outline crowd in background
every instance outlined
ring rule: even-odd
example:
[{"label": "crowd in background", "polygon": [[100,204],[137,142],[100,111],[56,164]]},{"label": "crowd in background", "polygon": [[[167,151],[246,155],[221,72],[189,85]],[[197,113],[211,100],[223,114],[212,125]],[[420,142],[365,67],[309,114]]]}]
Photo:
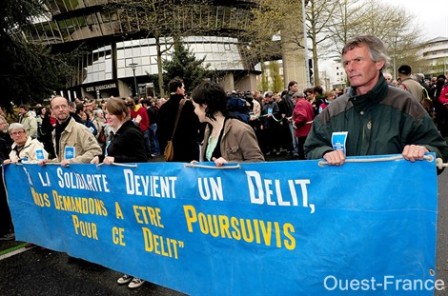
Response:
[{"label": "crowd in background", "polygon": [[[440,75],[426,80],[423,74],[413,73],[410,65],[400,65],[395,82],[390,74],[382,72],[387,60],[384,44],[375,36],[358,36],[348,43],[342,51],[344,66],[352,88],[325,90],[320,86],[300,90],[297,81],[290,81],[283,92],[233,91],[226,93],[221,85],[208,81],[202,82],[192,90],[186,90],[182,78],[174,78],[168,83],[169,98],[145,97],[112,98],[97,100],[87,99],[70,102],[62,96],[52,97],[48,106],[18,106],[18,118],[12,122],[7,122],[5,114],[0,114],[0,155],[3,165],[22,162],[36,163],[43,166],[49,163],[58,163],[64,167],[70,164],[86,163],[111,165],[115,163],[145,162],[154,158],[177,162],[214,162],[217,167],[230,162],[250,162],[263,161],[268,157],[279,157],[299,160],[324,158],[329,165],[343,165],[346,156],[357,156],[402,153],[403,158],[412,161],[423,159],[425,153],[434,152],[446,162],[448,158],[448,86],[446,76]],[[14,240],[14,231],[8,207],[5,188],[0,187],[0,240]],[[122,285],[126,284],[131,289],[140,287],[145,281],[129,274],[124,274],[116,282]],[[341,149],[332,142],[333,135],[341,131],[350,134],[346,149]],[[169,160],[164,153],[166,147],[172,147]]]},{"label": "crowd in background", "polygon": [[[181,79],[173,79],[169,84],[170,98],[144,97],[111,98],[98,100],[80,99],[70,102],[65,98],[57,96],[51,99],[49,106],[37,105],[32,108],[26,105],[19,105],[16,122],[8,122],[6,116],[0,108],[0,158],[4,165],[25,161],[43,164],[47,162],[57,162],[64,166],[73,163],[110,164],[124,162],[144,162],[154,158],[160,159],[168,142],[173,141],[174,157],[171,161],[185,162],[212,161],[219,167],[229,161],[264,161],[268,156],[299,160],[306,159],[304,145],[316,117],[346,91],[338,88],[326,91],[320,86],[299,90],[297,81],[290,81],[286,90],[280,93],[252,91],[241,92],[237,90],[226,93],[219,85],[205,81],[194,89],[190,99]],[[448,138],[448,84],[444,75],[427,79],[419,74],[413,75],[409,66],[399,68],[399,79],[396,84],[386,72],[383,77],[391,87],[399,87],[412,93],[414,98],[420,102],[431,116],[443,138]],[[0,240],[14,239],[14,231],[6,199],[5,188],[2,188],[0,203]],[[124,275],[116,281],[120,284],[127,284],[129,288],[138,288],[144,281],[129,275]],[[67,147],[75,147],[76,157],[69,159]]]},{"label": "crowd in background", "polygon": [[[344,93],[344,89],[337,88],[326,91],[320,86],[299,90],[295,81],[291,81],[287,89],[280,93],[271,92],[249,91],[242,92],[238,90],[227,92],[227,107],[229,117],[236,118],[250,125],[254,130],[261,149],[265,156],[284,156],[290,159],[305,159],[305,155],[301,149],[308,130],[307,126],[312,125],[313,117],[317,115],[337,98]],[[167,118],[159,118],[159,109],[171,98],[145,97],[123,98],[130,111],[130,118],[140,129],[144,136],[146,155],[148,159],[161,156],[169,134],[163,130],[158,132],[161,120],[163,123],[162,130],[166,125]],[[422,100],[426,99],[430,106],[427,110],[430,114],[443,137],[448,137],[448,88],[445,75],[441,75],[427,79],[421,74],[411,74],[407,66],[401,71],[409,77],[398,77],[398,80],[392,80],[392,75],[385,73],[384,77],[391,87],[400,87],[409,90],[405,83],[410,78],[424,89]],[[76,121],[86,126],[99,142],[103,149],[111,135],[111,128],[106,124],[105,111],[105,105],[109,99],[77,99],[69,103],[70,114]],[[22,124],[31,138],[39,140],[47,151],[50,159],[55,157],[51,133],[57,123],[48,106],[38,105],[32,107],[25,105],[19,106],[17,122]],[[196,144],[201,144],[203,133],[205,126],[198,123],[187,122],[190,125],[197,126]],[[3,121],[3,137],[11,141],[8,135],[8,124],[5,114],[0,114]],[[313,114],[305,114],[308,107],[308,103],[312,106]],[[163,139],[162,146],[159,142],[160,135]],[[170,117],[168,121],[174,121]]]}]

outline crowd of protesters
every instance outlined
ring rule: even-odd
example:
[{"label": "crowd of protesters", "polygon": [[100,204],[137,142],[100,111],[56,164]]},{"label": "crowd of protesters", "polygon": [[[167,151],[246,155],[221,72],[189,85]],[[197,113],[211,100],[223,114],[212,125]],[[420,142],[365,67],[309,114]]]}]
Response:
[{"label": "crowd of protesters", "polygon": [[[227,93],[227,102],[228,116],[243,121],[252,127],[264,156],[286,156],[290,159],[305,159],[302,147],[313,121],[314,117],[320,113],[330,104],[346,91],[338,88],[325,91],[321,86],[317,86],[300,90],[296,81],[290,81],[286,90],[282,92],[239,91],[235,90]],[[188,97],[186,89],[181,95],[173,93],[167,98],[147,97],[123,98],[130,111],[130,117],[134,123],[138,125],[144,136],[146,153],[148,159],[161,156],[173,126],[176,112],[178,98]],[[426,109],[432,117],[438,129],[444,138],[448,138],[448,87],[446,77],[441,75],[427,79],[419,73],[413,74],[409,66],[403,65],[399,70],[399,78],[394,81],[389,73],[383,74],[390,87],[398,87],[415,92],[416,86],[409,87],[409,81],[414,82],[424,90],[423,96],[432,107]],[[30,137],[42,142],[50,160],[55,157],[54,146],[51,135],[57,121],[48,106],[38,105],[33,107],[26,105],[19,106],[17,122],[22,124]],[[85,125],[103,149],[111,134],[111,128],[106,124],[105,111],[105,106],[109,99],[77,99],[69,104],[70,116],[77,122]],[[198,147],[192,147],[200,144],[205,126],[201,125],[191,110],[182,114],[181,120],[186,120],[180,129],[191,128],[187,131],[181,131],[177,132],[179,138],[189,137],[190,147],[177,147],[177,154],[189,154],[184,158],[176,158],[175,161],[199,160]],[[166,101],[171,101],[164,109],[160,117],[159,112]],[[6,116],[2,115],[3,121],[7,124]],[[181,139],[176,142],[184,143],[186,139]],[[3,128],[3,132],[8,135],[7,128]]]},{"label": "crowd of protesters", "polygon": [[[98,100],[76,99],[73,103],[60,96],[52,98],[49,106],[37,105],[33,107],[26,105],[19,106],[16,120],[8,122],[4,113],[0,114],[0,158],[4,165],[25,161],[38,163],[44,165],[48,162],[56,162],[65,165],[72,163],[85,163],[144,162],[156,158],[161,159],[164,149],[169,141],[174,141],[174,161],[186,162],[199,161],[213,161],[219,166],[229,161],[261,161],[272,156],[301,160],[306,159],[304,145],[316,117],[347,91],[342,89],[325,90],[320,86],[300,90],[296,81],[290,81],[284,92],[237,91],[225,92],[220,86],[207,82],[196,87],[190,100],[181,78],[175,78],[169,83],[170,98],[145,97],[111,98]],[[389,87],[401,88],[409,92],[410,87],[405,87],[405,81],[411,79],[421,86],[424,94],[418,101],[429,100],[431,106],[427,110],[443,137],[448,138],[448,84],[444,74],[427,80],[419,74],[412,74],[409,65],[399,68],[400,74],[407,75],[400,78],[395,85],[392,81],[392,74],[381,74]],[[7,205],[5,188],[1,188],[0,212],[0,240],[14,239],[14,231]],[[138,287],[144,282],[127,274],[117,281],[132,288]],[[77,155],[72,158],[67,157],[71,146]],[[173,133],[176,120],[178,126]],[[228,137],[231,130],[234,135]]]}]

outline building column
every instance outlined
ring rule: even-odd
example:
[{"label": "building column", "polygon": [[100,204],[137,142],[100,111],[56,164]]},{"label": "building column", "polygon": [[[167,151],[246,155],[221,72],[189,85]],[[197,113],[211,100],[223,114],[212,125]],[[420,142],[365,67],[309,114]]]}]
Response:
[{"label": "building column", "polygon": [[[281,40],[282,46],[283,68],[284,81],[286,90],[289,81],[297,81],[300,90],[307,88],[306,70],[304,49],[297,44],[297,40],[301,40],[300,43],[303,44],[303,24],[296,19],[285,19],[285,28],[287,29],[282,32]],[[300,13],[293,15],[301,15],[301,11]]]},{"label": "building column", "polygon": [[234,77],[233,73],[229,72],[230,73],[226,73],[222,80],[220,84],[226,91],[230,91],[235,90]]}]

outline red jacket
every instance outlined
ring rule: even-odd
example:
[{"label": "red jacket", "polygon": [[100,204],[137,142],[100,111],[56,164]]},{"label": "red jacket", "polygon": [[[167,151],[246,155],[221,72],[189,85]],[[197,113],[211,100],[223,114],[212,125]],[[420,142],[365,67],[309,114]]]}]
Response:
[{"label": "red jacket", "polygon": [[137,105],[134,107],[138,110],[131,110],[130,114],[132,119],[136,118],[139,114],[141,116],[141,120],[139,124],[139,126],[141,131],[144,132],[148,129],[150,124],[148,115],[146,109],[140,105]]},{"label": "red jacket", "polygon": [[438,99],[441,104],[443,105],[448,104],[448,87],[446,84],[442,89],[440,95]]},{"label": "red jacket", "polygon": [[307,136],[310,131],[313,120],[315,115],[313,107],[311,103],[304,98],[298,99],[294,108],[293,114],[293,118],[294,126],[296,127],[295,132],[295,137],[303,137]]}]

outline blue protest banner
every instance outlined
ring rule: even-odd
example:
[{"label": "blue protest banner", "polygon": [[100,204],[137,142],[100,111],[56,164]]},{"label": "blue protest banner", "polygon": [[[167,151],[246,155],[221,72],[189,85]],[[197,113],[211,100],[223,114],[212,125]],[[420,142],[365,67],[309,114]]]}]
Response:
[{"label": "blue protest banner", "polygon": [[191,166],[179,163],[143,163],[127,166],[70,165],[66,168],[54,165],[42,167],[32,164],[10,165],[5,168],[5,177],[17,239],[59,251],[192,295],[349,295],[384,293],[391,295],[432,295],[439,285],[435,273],[437,198],[437,185],[435,161],[419,161],[412,163],[396,156],[349,158],[360,162],[349,162],[339,167],[320,165],[319,161],[298,161],[255,163],[245,163],[225,169],[217,169],[213,166]]}]

